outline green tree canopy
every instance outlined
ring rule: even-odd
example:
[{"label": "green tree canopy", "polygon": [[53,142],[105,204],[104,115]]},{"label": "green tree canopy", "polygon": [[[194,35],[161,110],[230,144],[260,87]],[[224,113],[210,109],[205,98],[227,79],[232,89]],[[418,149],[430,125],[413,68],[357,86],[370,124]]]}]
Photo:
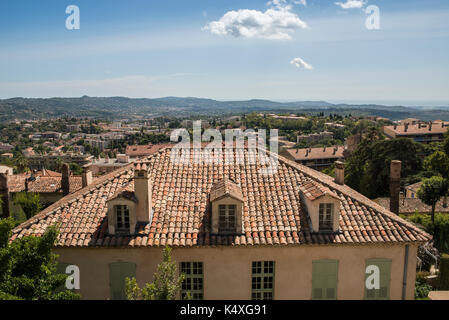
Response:
[{"label": "green tree canopy", "polygon": [[422,184],[417,194],[419,199],[424,203],[432,207],[431,213],[432,223],[434,223],[435,209],[436,203],[446,194],[448,189],[448,185],[446,180],[439,176],[434,176],[423,180]]},{"label": "green tree canopy", "polygon": [[414,174],[422,169],[422,161],[419,156],[422,147],[411,139],[403,138],[388,140],[384,140],[378,137],[375,130],[371,130],[365,137],[352,155],[348,160],[346,166],[346,174],[345,181],[347,185],[370,198],[374,198],[389,195],[389,188],[390,164],[392,160],[398,160],[402,161],[401,176],[403,178]]},{"label": "green tree canopy", "polygon": [[40,199],[39,194],[35,193],[22,192],[18,194],[17,194],[13,203],[20,206],[24,212],[27,219],[29,219],[39,212],[41,209]]},{"label": "green tree canopy", "polygon": [[58,274],[56,271],[57,266],[56,255],[51,252],[57,238],[57,231],[55,227],[51,227],[40,237],[28,236],[9,242],[14,224],[14,220],[11,218],[0,220],[0,299],[52,300],[65,299],[79,299],[80,296],[68,290],[61,291],[60,289],[66,281],[67,275],[63,274]]},{"label": "green tree canopy", "polygon": [[425,159],[424,162],[424,168],[437,174],[441,175],[445,179],[449,178],[449,157],[445,153],[440,151],[436,151]]}]

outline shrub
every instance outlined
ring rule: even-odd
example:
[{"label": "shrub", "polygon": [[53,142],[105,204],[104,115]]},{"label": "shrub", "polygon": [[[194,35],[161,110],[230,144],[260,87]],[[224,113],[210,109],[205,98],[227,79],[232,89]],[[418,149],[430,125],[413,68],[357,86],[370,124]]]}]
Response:
[{"label": "shrub", "polygon": [[425,231],[433,235],[434,243],[435,247],[441,252],[449,252],[449,214],[435,214],[435,229],[433,229],[430,215],[422,214],[414,214],[407,217],[408,220],[423,227]]},{"label": "shrub", "polygon": [[439,289],[442,290],[449,290],[449,255],[447,254],[442,254],[440,262],[439,273]]}]

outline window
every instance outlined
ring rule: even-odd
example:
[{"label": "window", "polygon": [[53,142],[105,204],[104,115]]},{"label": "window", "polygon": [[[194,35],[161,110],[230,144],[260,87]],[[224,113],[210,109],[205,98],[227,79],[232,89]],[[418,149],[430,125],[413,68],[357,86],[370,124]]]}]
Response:
[{"label": "window", "polygon": [[134,263],[122,262],[113,263],[109,264],[110,287],[111,293],[111,300],[126,300],[125,291],[125,280],[128,276],[128,278],[132,278],[136,276],[136,266]]},{"label": "window", "polygon": [[219,205],[219,232],[236,232],[236,205]]},{"label": "window", "polygon": [[181,298],[186,300],[188,292],[190,294],[190,298],[194,300],[203,300],[203,262],[181,262],[181,272],[185,274],[185,279],[182,284],[181,291]]},{"label": "window", "polygon": [[329,203],[326,204],[322,203],[319,206],[319,230],[331,230],[333,229],[332,225],[333,219],[332,215],[333,211],[333,204]]},{"label": "window", "polygon": [[[372,300],[384,300],[389,299],[390,274],[391,266],[391,259],[368,259],[366,262],[366,267],[373,265],[377,266],[379,268],[380,276],[380,289],[367,289],[365,285],[365,299]],[[365,274],[365,280],[370,274]]]},{"label": "window", "polygon": [[312,282],[312,299],[321,300],[332,300],[337,298],[338,269],[338,260],[317,260],[313,261]]},{"label": "window", "polygon": [[258,261],[256,262],[252,262],[252,300],[272,300],[274,297],[274,261]]},{"label": "window", "polygon": [[117,205],[116,207],[115,205],[116,215],[116,221],[117,231],[129,231],[130,224],[129,223],[129,210],[128,206],[124,205]]}]

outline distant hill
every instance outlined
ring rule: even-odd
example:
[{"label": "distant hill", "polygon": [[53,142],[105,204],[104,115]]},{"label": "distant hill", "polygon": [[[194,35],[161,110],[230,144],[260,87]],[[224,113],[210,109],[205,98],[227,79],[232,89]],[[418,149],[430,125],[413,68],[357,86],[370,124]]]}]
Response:
[{"label": "distant hill", "polygon": [[64,116],[77,117],[88,117],[109,119],[120,118],[138,118],[152,116],[178,116],[201,115],[220,115],[267,111],[268,112],[287,112],[304,113],[329,112],[341,114],[364,115],[373,115],[385,117],[395,120],[410,117],[415,117],[424,120],[434,120],[438,119],[449,120],[449,109],[441,107],[440,109],[422,108],[414,108],[401,106],[365,105],[334,104],[323,101],[313,101],[279,102],[267,100],[227,101],[190,97],[165,97],[156,99],[117,97],[92,97],[85,96],[77,98],[15,98],[0,100],[0,122],[15,119],[34,119],[51,118]]}]

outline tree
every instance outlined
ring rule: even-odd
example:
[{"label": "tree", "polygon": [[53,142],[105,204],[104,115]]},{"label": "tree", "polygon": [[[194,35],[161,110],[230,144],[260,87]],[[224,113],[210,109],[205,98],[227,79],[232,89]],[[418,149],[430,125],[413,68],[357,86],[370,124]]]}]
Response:
[{"label": "tree", "polygon": [[389,171],[391,160],[400,160],[402,163],[401,173],[402,179],[414,174],[422,169],[422,161],[419,156],[422,147],[411,139],[403,138],[388,140],[382,140],[377,134],[377,130],[371,130],[366,135],[355,151],[348,160],[346,166],[346,170],[345,183],[352,188],[360,192],[370,198],[375,198],[389,195],[388,189],[390,172]]},{"label": "tree", "polygon": [[[435,173],[440,175],[446,182],[446,184],[449,184],[449,157],[445,153],[440,151],[436,151],[424,160],[424,168]],[[447,190],[444,196],[443,206],[446,207],[447,205]]]},{"label": "tree", "polygon": [[18,173],[22,173],[28,170],[28,162],[26,158],[21,153],[17,153],[15,159],[15,165]]},{"label": "tree", "polygon": [[176,262],[172,262],[171,255],[171,247],[166,246],[163,251],[163,261],[159,264],[152,283],[148,283],[142,288],[139,287],[135,278],[126,278],[126,284],[125,293],[128,300],[175,300],[181,289],[181,285],[185,278],[185,274],[178,276]]},{"label": "tree", "polygon": [[55,227],[49,227],[45,233],[40,237],[28,236],[9,242],[14,224],[13,218],[0,219],[0,299],[51,300],[60,300],[79,299],[80,295],[67,290],[60,290],[66,281],[67,275],[57,273],[57,256],[51,251],[56,241],[58,233]]},{"label": "tree", "polygon": [[19,205],[22,209],[24,212],[27,219],[29,219],[39,212],[41,209],[39,194],[35,193],[21,192],[15,197],[14,204]]},{"label": "tree", "polygon": [[421,201],[427,205],[431,206],[431,216],[432,224],[434,224],[434,220],[436,203],[447,193],[448,185],[446,180],[441,177],[437,176],[432,177],[427,179],[424,179],[420,188],[417,193],[418,197]]}]

